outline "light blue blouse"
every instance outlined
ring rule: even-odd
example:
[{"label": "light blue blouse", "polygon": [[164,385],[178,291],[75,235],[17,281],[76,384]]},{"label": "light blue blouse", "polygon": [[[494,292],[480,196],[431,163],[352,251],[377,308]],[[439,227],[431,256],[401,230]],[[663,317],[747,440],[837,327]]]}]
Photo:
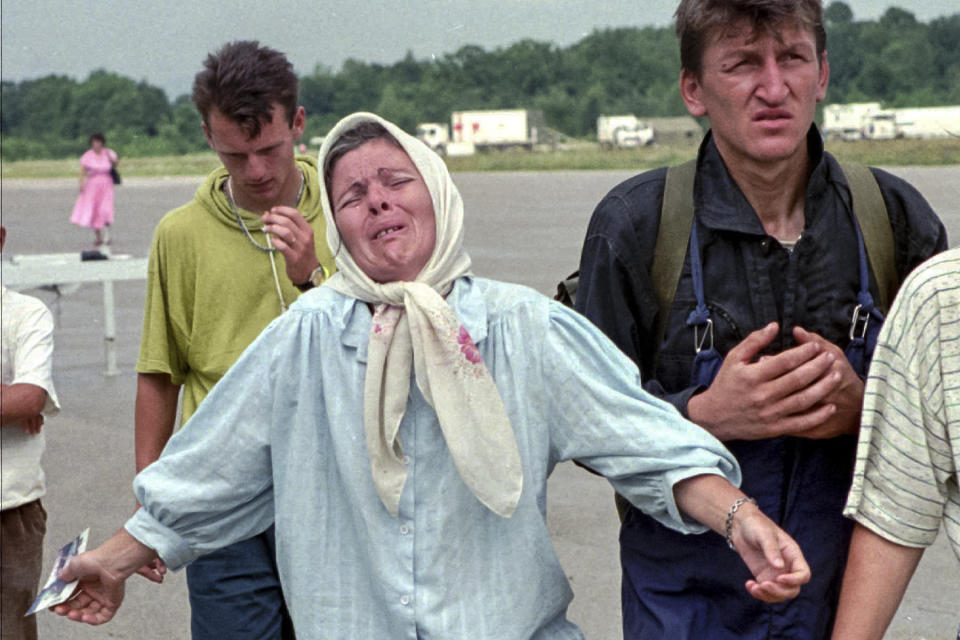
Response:
[{"label": "light blue blouse", "polygon": [[507,520],[488,511],[464,485],[448,452],[434,412],[411,379],[409,401],[399,432],[409,470],[397,519],[388,515],[373,486],[362,421],[362,399],[371,314],[367,305],[324,287],[308,292],[263,332],[206,398],[188,424],[170,440],[160,459],[138,475],[134,487],[142,508],[125,526],[134,537],[157,551],[169,567],[177,569],[202,554],[261,532],[275,521],[279,572],[298,638],[473,638],[477,639],[582,638],[580,630],[565,618],[572,592],[549,539],[545,517],[547,478],[558,462],[575,458],[608,478],[616,490],[669,527],[696,534],[704,528],[681,517],[671,494],[674,483],[697,474],[720,474],[739,484],[738,464],[720,442],[641,389],[637,367],[583,317],[528,288],[466,276],[457,281],[448,299],[472,337],[496,382],[513,425],[523,465],[523,492],[515,514]]}]

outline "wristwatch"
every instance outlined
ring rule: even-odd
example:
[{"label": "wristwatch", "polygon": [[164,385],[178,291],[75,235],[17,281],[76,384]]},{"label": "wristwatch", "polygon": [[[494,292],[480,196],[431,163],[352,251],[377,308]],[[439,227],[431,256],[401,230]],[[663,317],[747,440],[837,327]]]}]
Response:
[{"label": "wristwatch", "polygon": [[295,285],[302,293],[316,287],[321,286],[327,278],[327,273],[322,265],[318,265],[311,273],[307,281],[303,283],[295,284]]}]

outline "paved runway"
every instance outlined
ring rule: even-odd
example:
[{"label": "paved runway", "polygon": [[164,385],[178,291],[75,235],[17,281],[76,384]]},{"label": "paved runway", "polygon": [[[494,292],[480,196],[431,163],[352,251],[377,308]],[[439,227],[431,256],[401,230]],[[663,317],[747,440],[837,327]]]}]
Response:
[{"label": "paved runway", "polygon": [[[33,292],[58,311],[54,376],[64,411],[47,424],[48,449],[44,461],[48,482],[47,569],[57,548],[86,527],[91,527],[91,544],[98,544],[116,530],[132,510],[134,373],[144,298],[142,281],[116,284],[119,377],[104,377],[102,297],[99,285],[85,285],[76,293],[57,301],[51,292]],[[477,274],[527,284],[552,295],[557,280],[576,268],[583,234],[594,205],[609,188],[629,176],[630,172],[465,173],[454,176],[466,202],[466,240]],[[553,541],[577,595],[569,612],[590,639],[619,639],[619,570],[617,560],[617,525],[611,490],[605,482],[569,465],[561,465],[550,480],[549,521]],[[77,187],[74,180],[2,181],[2,219],[9,232],[5,254],[78,251],[90,245],[93,233],[67,223]],[[126,603],[115,620],[101,630],[75,625],[44,612],[40,614],[41,637],[49,639],[120,638],[155,640],[188,637],[188,611],[184,576],[170,574],[165,585],[157,586],[135,577],[128,582]],[[924,558],[888,637],[896,640],[952,639],[960,622],[960,570],[942,535]],[[130,179],[118,188],[114,252],[146,256],[153,227],[165,211],[189,199],[200,179]],[[916,184],[943,218],[955,246],[960,238],[960,166],[890,169]]]}]

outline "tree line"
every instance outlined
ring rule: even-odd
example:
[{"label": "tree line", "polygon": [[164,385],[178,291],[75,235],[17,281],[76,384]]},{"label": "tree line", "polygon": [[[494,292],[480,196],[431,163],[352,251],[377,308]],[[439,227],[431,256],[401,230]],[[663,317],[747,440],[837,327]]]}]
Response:
[{"label": "tree line", "polygon": [[[572,137],[594,136],[596,119],[601,114],[632,113],[642,117],[686,115],[677,82],[680,65],[677,39],[670,27],[599,29],[567,48],[529,39],[489,51],[471,44],[447,55],[417,61],[410,52],[397,63],[385,65],[348,59],[337,72],[321,64],[301,78],[300,99],[308,114],[306,138],[322,135],[342,116],[361,109],[376,112],[412,132],[420,121],[448,122],[453,110],[522,108],[541,109],[549,127]],[[59,74],[15,83],[3,80],[0,95],[0,152],[5,160],[70,157],[83,152],[91,132],[104,131],[111,147],[128,156],[176,155],[206,149],[195,108],[186,94],[170,102],[162,89],[99,69],[81,82]],[[960,105],[960,13],[921,23],[908,11],[892,7],[876,21],[857,21],[847,4],[833,1],[824,11],[832,79],[825,103],[879,101],[888,107]]]}]

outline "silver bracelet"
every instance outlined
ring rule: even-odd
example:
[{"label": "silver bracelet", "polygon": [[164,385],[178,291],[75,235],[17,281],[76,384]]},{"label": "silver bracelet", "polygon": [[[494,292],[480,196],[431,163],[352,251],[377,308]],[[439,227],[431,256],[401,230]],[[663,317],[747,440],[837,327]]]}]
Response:
[{"label": "silver bracelet", "polygon": [[744,496],[739,498],[733,503],[728,511],[725,522],[725,538],[726,542],[731,549],[735,551],[737,550],[732,540],[732,527],[734,516],[735,514],[744,503],[749,502],[755,505],[757,504],[756,500],[750,497]]}]

